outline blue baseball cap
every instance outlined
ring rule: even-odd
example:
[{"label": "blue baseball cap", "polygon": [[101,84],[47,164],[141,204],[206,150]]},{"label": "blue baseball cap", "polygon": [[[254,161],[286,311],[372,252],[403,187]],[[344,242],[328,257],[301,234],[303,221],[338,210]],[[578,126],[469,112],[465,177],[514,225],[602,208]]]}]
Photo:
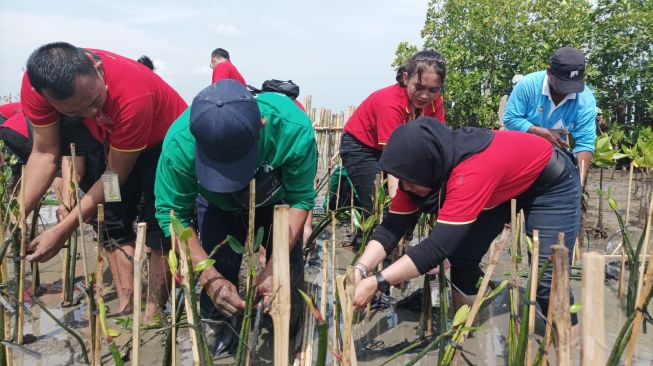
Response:
[{"label": "blue baseball cap", "polygon": [[220,193],[236,192],[246,187],[249,181],[254,177],[257,166],[259,132],[261,127],[261,115],[256,101],[252,94],[239,82],[231,79],[225,79],[211,85],[200,92],[194,99],[191,106],[190,123],[190,130],[196,140],[196,156],[195,161],[196,175],[201,186],[210,191]]}]

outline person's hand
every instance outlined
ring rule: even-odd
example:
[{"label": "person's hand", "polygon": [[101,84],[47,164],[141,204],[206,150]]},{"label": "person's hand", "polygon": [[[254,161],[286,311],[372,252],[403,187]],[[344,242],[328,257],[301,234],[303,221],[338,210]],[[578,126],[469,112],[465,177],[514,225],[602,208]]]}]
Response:
[{"label": "person's hand", "polygon": [[26,257],[27,260],[33,262],[45,262],[54,257],[65,244],[66,236],[56,226],[45,231],[39,235],[27,246],[26,251],[28,254]]},{"label": "person's hand", "polygon": [[206,294],[210,297],[219,312],[228,317],[232,317],[240,312],[244,310],[246,304],[244,300],[239,296],[238,291],[235,285],[223,277],[217,277],[209,281],[211,281],[209,285],[206,289]]},{"label": "person's hand", "polygon": [[377,283],[376,278],[372,276],[364,279],[359,282],[356,286],[354,298],[354,305],[355,311],[360,311],[373,299],[376,294],[377,290]]},{"label": "person's hand", "polygon": [[565,141],[568,134],[565,130],[559,129],[549,129],[536,126],[533,126],[527,131],[544,138],[552,143],[554,146],[565,149],[569,148],[569,144]]},{"label": "person's hand", "polygon": [[59,204],[59,205],[56,211],[56,217],[58,222],[62,222],[68,215],[69,214],[69,210],[63,204]]},{"label": "person's hand", "polygon": [[263,298],[263,303],[267,306],[269,305],[273,295],[272,290],[272,265],[270,260],[261,272],[258,277],[256,286],[257,288],[257,298]]}]

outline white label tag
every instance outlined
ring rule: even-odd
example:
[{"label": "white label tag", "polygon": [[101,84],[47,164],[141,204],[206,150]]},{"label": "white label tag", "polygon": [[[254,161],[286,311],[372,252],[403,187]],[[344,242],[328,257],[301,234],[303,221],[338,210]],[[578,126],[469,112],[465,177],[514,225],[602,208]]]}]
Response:
[{"label": "white label tag", "polygon": [[119,184],[118,175],[112,172],[107,171],[101,177],[103,185],[104,191],[104,196],[105,202],[120,202],[121,200],[120,188]]}]

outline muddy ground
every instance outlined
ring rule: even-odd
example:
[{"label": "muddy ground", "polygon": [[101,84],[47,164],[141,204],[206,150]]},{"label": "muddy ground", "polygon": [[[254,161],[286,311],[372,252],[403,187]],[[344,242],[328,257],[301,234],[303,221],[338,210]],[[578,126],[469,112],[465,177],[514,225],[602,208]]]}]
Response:
[{"label": "muddy ground", "polygon": [[[356,353],[360,365],[378,365],[393,353],[416,339],[420,311],[397,306],[373,311],[370,321],[363,321],[354,328]],[[79,344],[51,319],[38,306],[31,306],[24,333],[35,335],[36,341],[22,348],[13,347],[15,365],[75,365],[81,363]],[[505,292],[477,316],[479,328],[464,346],[464,352],[472,365],[503,365],[507,363],[506,356],[508,313],[508,296]],[[61,255],[40,266],[42,285],[46,293],[40,298],[58,318],[69,325],[87,341],[89,336],[84,305],[61,308]],[[582,249],[602,252],[613,249],[619,240],[617,220],[606,203],[603,208],[603,226],[608,238],[595,237],[598,214],[598,170],[591,170],[588,181],[589,205],[585,223],[588,235],[588,244]],[[605,291],[607,345],[610,350],[615,338],[625,319],[622,308],[624,304],[616,297],[616,281],[607,279]],[[144,365],[161,365],[164,356],[165,333],[158,330],[143,330],[141,334],[140,363]],[[121,334],[114,339],[121,347],[121,351],[129,360],[131,345],[131,331],[115,325],[117,301],[108,271],[104,273],[105,295],[110,315],[109,326],[118,329]],[[621,209],[625,210],[628,185],[628,175],[618,171],[613,175],[607,170],[604,174],[604,189],[612,188],[612,197],[618,202]],[[351,247],[345,247],[351,227],[346,224],[339,226],[336,235],[336,274],[342,273],[352,254]],[[262,329],[253,364],[258,365],[272,364],[273,339],[268,330]],[[630,225],[633,236],[638,240],[644,220],[638,212],[647,209],[640,202],[643,189],[635,183]],[[653,334],[650,330],[647,335],[640,335],[638,342],[637,365],[653,365]],[[317,295],[322,282],[321,269],[321,260],[319,256],[307,259],[306,279]],[[177,351],[179,365],[192,365],[191,347],[187,329],[181,329],[178,336]],[[421,280],[409,283],[403,290],[392,288],[392,294],[395,300],[399,301],[422,286]],[[494,273],[492,280],[497,281],[507,278],[509,257],[504,254],[499,267]],[[420,361],[421,366],[437,364],[436,351],[430,353]],[[215,359],[215,364],[232,364],[234,359],[226,354]],[[580,276],[572,276],[571,284],[580,299]],[[394,361],[392,365],[403,365],[417,353],[413,352]],[[89,262],[95,262],[96,250],[94,245],[89,245],[88,255]],[[102,360],[106,364],[114,364],[105,346]],[[331,234],[326,231],[318,242],[318,251],[325,238],[330,238]],[[78,279],[82,279],[82,260],[78,258]],[[437,335],[439,321],[434,308],[434,329]],[[330,306],[327,310],[327,317],[332,319],[333,313]],[[90,229],[86,228],[87,238],[91,239]],[[31,275],[29,269],[27,274],[28,288]],[[328,280],[329,284],[333,274],[330,270]],[[580,274],[579,270],[574,270],[574,274]]]}]

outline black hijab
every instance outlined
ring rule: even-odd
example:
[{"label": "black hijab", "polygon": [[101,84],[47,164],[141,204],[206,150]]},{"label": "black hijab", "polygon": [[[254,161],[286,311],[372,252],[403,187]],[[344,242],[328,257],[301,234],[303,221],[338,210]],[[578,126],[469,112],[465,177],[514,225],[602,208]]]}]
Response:
[{"label": "black hijab", "polygon": [[[483,150],[490,144],[494,137],[493,131],[478,128],[466,127],[458,130],[454,130],[431,117],[421,117],[397,128],[390,137],[384,149],[379,162],[381,170],[391,174],[401,180],[427,187],[433,187],[432,193],[427,197],[422,197],[409,193],[412,200],[423,208],[429,210],[438,204],[438,196],[446,191],[445,186],[453,168],[466,159]],[[444,200],[441,195],[439,201]]]}]

